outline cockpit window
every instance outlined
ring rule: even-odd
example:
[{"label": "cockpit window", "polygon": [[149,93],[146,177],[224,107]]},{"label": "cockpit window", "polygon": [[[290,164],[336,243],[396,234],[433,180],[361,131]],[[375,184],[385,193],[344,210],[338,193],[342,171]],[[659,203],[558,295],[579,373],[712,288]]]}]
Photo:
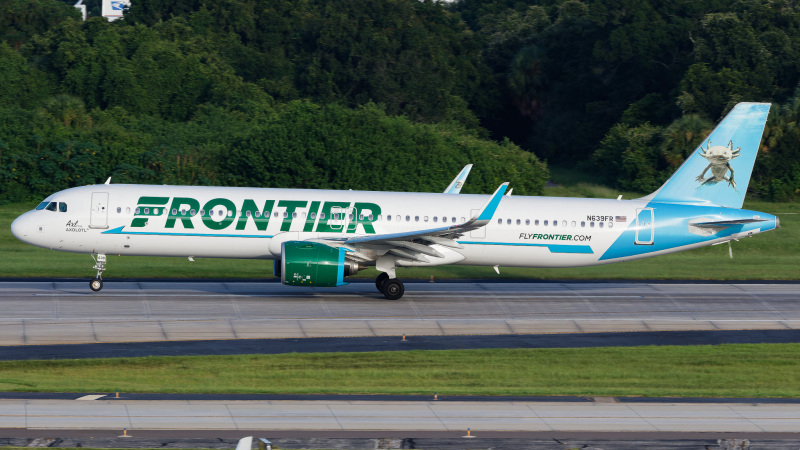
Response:
[{"label": "cockpit window", "polygon": [[58,206],[60,212],[67,212],[67,204],[64,202],[59,202]]},{"label": "cockpit window", "polygon": [[50,202],[45,201],[45,202],[40,203],[35,209],[36,210],[42,210],[46,208]]},{"label": "cockpit window", "polygon": [[49,211],[56,211],[57,206],[57,202],[50,202],[46,207],[45,209]]}]

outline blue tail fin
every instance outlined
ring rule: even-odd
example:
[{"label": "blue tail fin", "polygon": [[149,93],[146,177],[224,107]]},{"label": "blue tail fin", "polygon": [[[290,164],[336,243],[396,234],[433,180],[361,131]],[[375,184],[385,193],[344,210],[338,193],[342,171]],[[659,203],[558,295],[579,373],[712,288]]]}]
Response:
[{"label": "blue tail fin", "polygon": [[738,103],[660,189],[643,199],[655,202],[677,203],[710,204],[732,208],[741,208],[749,182],[770,107],[769,103]]}]

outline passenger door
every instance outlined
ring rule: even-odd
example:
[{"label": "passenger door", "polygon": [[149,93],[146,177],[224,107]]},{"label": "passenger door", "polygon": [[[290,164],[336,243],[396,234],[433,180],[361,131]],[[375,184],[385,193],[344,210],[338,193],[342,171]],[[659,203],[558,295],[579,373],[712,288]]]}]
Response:
[{"label": "passenger door", "polygon": [[108,228],[108,202],[109,194],[105,192],[94,192],[92,195],[92,199],[90,215],[90,228],[100,229],[104,229]]}]

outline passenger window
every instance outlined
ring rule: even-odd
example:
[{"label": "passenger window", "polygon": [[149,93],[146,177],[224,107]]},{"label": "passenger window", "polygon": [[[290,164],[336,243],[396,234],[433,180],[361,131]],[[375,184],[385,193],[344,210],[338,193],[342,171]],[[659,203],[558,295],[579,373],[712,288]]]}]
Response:
[{"label": "passenger window", "polygon": [[140,209],[138,206],[135,210],[135,214],[138,214],[136,215],[140,214]]},{"label": "passenger window", "polygon": [[456,221],[456,217],[452,217],[452,223],[455,223]]},{"label": "passenger window", "polygon": [[149,208],[144,208],[144,213],[145,215],[149,214]]},{"label": "passenger window", "polygon": [[233,212],[232,210],[228,210],[228,212],[227,216],[229,217],[233,217]]},{"label": "passenger window", "polygon": [[436,216],[433,217],[433,222],[438,222],[438,217]]},{"label": "passenger window", "polygon": [[447,222],[447,218],[446,216],[442,218],[442,222],[445,223]]},{"label": "passenger window", "polygon": [[[196,214],[196,210],[192,209],[190,211],[190,215],[193,216]],[[203,212],[203,211],[202,209],[201,212],[201,216]]]},{"label": "passenger window", "polygon": [[401,221],[401,217],[400,215],[396,215],[395,218],[396,221]]},{"label": "passenger window", "polygon": [[276,212],[274,212],[273,216],[277,218],[278,216],[279,218],[279,214],[276,210]]},{"label": "passenger window", "polygon": [[288,212],[284,211],[283,214],[283,218],[288,218]]},{"label": "passenger window", "polygon": [[424,216],[424,222],[428,222],[428,216]]},{"label": "passenger window", "polygon": [[173,208],[171,211],[171,213],[173,216],[177,215],[177,209]]},{"label": "passenger window", "polygon": [[553,226],[558,226],[558,220],[554,220],[553,222]]},{"label": "passenger window", "polygon": [[521,220],[519,219],[517,219],[516,222],[517,225],[521,225]]},{"label": "passenger window", "polygon": [[310,213],[309,217],[312,219],[316,219],[316,213],[312,212],[313,213]]},{"label": "passenger window", "polygon": [[121,207],[117,207],[117,212],[118,214],[121,213],[122,209]]},{"label": "passenger window", "polygon": [[407,222],[410,221],[410,215],[409,217],[407,214],[406,219]]},{"label": "passenger window", "polygon": [[[373,221],[373,216],[371,213],[368,217],[369,222],[370,221]],[[378,220],[380,220],[380,214],[378,217]]]},{"label": "passenger window", "polygon": [[[461,222],[466,222],[466,219],[463,217],[461,217]],[[454,221],[455,223],[455,220]]]},{"label": "passenger window", "polygon": [[59,205],[59,211],[62,212],[67,212],[67,204],[64,202],[59,202],[58,207]]},{"label": "passenger window", "polygon": [[325,218],[325,213],[320,213],[319,218],[320,216],[320,219],[324,220]]},{"label": "passenger window", "polygon": [[[392,216],[387,214],[387,221],[391,221],[392,220]],[[380,219],[380,214],[379,217]]]},{"label": "passenger window", "polygon": [[512,219],[507,219],[507,225],[511,225],[512,221]]},{"label": "passenger window", "polygon": [[[257,210],[254,214],[254,215],[256,218],[260,218],[261,217],[261,213],[258,211]],[[264,215],[267,216],[268,216],[268,212],[267,214]]]},{"label": "passenger window", "polygon": [[612,228],[613,226],[613,222],[609,222],[608,225],[609,228]]},{"label": "passenger window", "polygon": [[604,222],[600,222],[598,223],[599,227],[599,228],[603,228],[604,226]]},{"label": "passenger window", "polygon": [[572,227],[576,227],[576,221],[572,221],[571,224]]},{"label": "passenger window", "polygon": [[525,224],[526,225],[530,225],[530,219],[526,219]]},{"label": "passenger window", "polygon": [[565,220],[562,221],[562,226],[565,227],[567,226],[567,221]]},{"label": "passenger window", "polygon": [[292,213],[292,218],[297,218],[297,213],[295,212]]},{"label": "passenger window", "polygon": [[548,220],[544,220],[543,224],[544,226],[548,226],[549,225],[549,221]]},{"label": "passenger window", "polygon": [[419,216],[415,216],[415,222],[419,222],[419,218],[420,220]]},{"label": "passenger window", "polygon": [[270,215],[270,211],[265,211],[263,215],[265,216],[263,217],[269,217]]},{"label": "passenger window", "polygon": [[502,225],[502,219],[500,218],[498,218],[497,221],[499,225]]},{"label": "passenger window", "polygon": [[585,227],[586,226],[586,222],[584,221],[581,222],[581,227]]},{"label": "passenger window", "polygon": [[540,222],[537,218],[535,221],[535,226],[539,226]]},{"label": "passenger window", "polygon": [[594,228],[595,223],[594,222],[590,222],[590,228]]}]

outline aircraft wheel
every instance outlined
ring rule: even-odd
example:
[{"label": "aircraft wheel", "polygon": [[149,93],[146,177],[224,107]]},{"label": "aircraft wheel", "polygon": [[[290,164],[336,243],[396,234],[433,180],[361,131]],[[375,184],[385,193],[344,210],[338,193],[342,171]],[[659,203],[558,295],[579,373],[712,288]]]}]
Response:
[{"label": "aircraft wheel", "polygon": [[389,279],[389,275],[387,273],[383,272],[376,278],[376,288],[377,288],[379,292],[383,293],[383,284]]},{"label": "aircraft wheel", "polygon": [[382,292],[387,300],[395,300],[399,299],[403,296],[404,292],[404,286],[402,282],[398,279],[389,279],[384,282]]},{"label": "aircraft wheel", "polygon": [[97,278],[93,278],[89,283],[90,289],[96,292],[100,291],[101,290],[103,286],[103,282],[101,279]]}]

